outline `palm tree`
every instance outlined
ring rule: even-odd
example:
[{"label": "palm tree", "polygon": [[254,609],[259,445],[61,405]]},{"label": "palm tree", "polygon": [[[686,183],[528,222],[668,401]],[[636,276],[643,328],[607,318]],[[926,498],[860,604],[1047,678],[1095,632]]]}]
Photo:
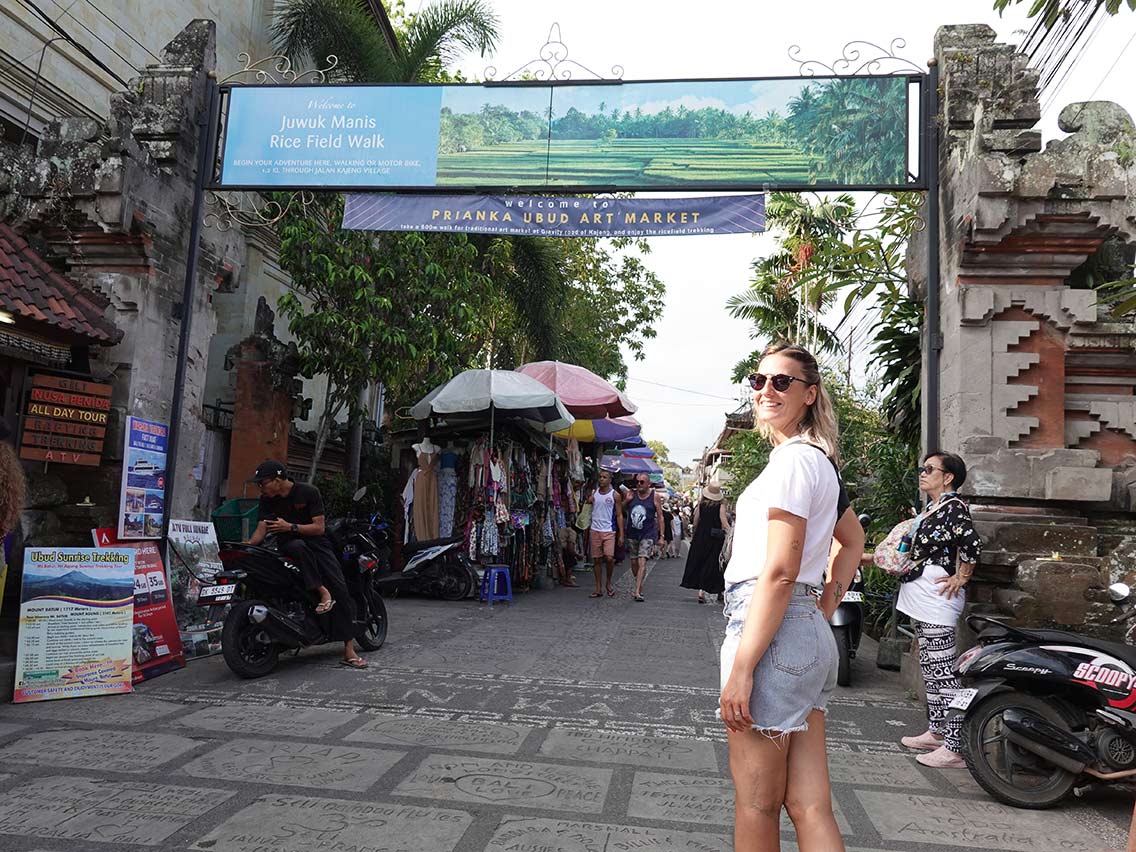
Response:
[{"label": "palm tree", "polygon": [[273,27],[273,37],[278,50],[294,60],[310,58],[320,61],[334,55],[340,60],[329,76],[340,82],[402,83],[437,80],[448,65],[470,50],[484,55],[495,47],[498,36],[498,19],[484,0],[436,0],[411,17],[402,31],[396,31],[398,50],[392,50],[374,17],[363,0],[286,0]]}]

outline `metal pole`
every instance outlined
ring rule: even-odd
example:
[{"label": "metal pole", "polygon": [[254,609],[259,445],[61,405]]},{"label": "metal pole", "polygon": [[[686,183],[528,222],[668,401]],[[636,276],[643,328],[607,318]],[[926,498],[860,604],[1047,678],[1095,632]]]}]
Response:
[{"label": "metal pole", "polygon": [[173,507],[173,498],[178,485],[178,446],[183,407],[189,343],[192,324],[193,300],[200,244],[200,234],[205,183],[212,168],[212,141],[211,130],[217,126],[218,110],[217,85],[214,73],[210,71],[206,84],[205,108],[198,119],[198,164],[195,178],[185,275],[183,286],[181,322],[168,436],[166,482],[166,511],[164,516],[163,537],[167,535]]},{"label": "metal pole", "polygon": [[939,118],[939,69],[936,57],[928,61],[929,73],[927,80],[928,93],[924,128],[928,185],[927,197],[928,217],[927,239],[928,255],[926,332],[927,359],[925,452],[940,451],[940,357],[943,344],[940,323],[940,204],[939,143],[940,135]]}]

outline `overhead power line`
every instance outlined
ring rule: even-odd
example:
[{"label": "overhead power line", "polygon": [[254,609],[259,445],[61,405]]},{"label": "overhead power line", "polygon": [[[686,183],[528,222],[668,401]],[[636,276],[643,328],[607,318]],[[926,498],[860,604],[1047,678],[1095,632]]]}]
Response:
[{"label": "overhead power line", "polygon": [[632,377],[628,377],[628,380],[646,384],[710,398],[735,402],[737,401],[736,397],[728,397],[680,387],[662,383]]},{"label": "overhead power line", "polygon": [[112,25],[121,32],[128,38],[157,61],[161,62],[161,57],[157,55],[137,39],[133,34],[126,30],[121,26],[112,18],[104,12],[90,0],[84,0],[89,5]]}]

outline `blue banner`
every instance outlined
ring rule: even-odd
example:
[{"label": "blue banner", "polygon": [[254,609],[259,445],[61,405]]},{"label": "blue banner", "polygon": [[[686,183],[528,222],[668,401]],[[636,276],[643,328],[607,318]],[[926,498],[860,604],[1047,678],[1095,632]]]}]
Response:
[{"label": "blue banner", "polygon": [[166,470],[168,425],[131,416],[127,419],[121,485],[118,536],[121,540],[157,538],[161,537],[166,509]]},{"label": "blue banner", "polygon": [[597,237],[699,235],[761,232],[765,230],[765,204],[763,195],[635,199],[526,196],[348,194],[342,228],[382,231],[422,231],[572,237]]}]

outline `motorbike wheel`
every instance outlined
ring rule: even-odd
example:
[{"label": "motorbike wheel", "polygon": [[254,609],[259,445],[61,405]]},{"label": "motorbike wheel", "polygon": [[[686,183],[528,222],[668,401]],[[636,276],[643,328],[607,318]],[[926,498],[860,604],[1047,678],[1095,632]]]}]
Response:
[{"label": "motorbike wheel", "polygon": [[222,655],[230,670],[241,678],[251,679],[265,676],[274,670],[278,662],[279,648],[268,636],[262,627],[249,619],[248,612],[259,601],[246,601],[234,606],[227,615],[222,630]]},{"label": "motorbike wheel", "polygon": [[1067,718],[1050,704],[1033,696],[1016,691],[996,693],[987,697],[969,712],[961,732],[963,755],[972,776],[987,792],[1000,801],[1018,808],[1041,809],[1052,807],[1066,797],[1074,786],[1077,776],[1008,741],[1002,719],[1003,711],[1012,708],[1025,709],[1066,731],[1072,730]]},{"label": "motorbike wheel", "polygon": [[442,565],[438,585],[438,595],[445,600],[463,600],[471,594],[473,586],[473,581],[465,567],[454,560],[448,560]]},{"label": "motorbike wheel", "polygon": [[388,630],[388,618],[384,600],[379,593],[377,583],[372,582],[368,593],[369,619],[365,631],[357,637],[357,642],[364,651],[376,651],[384,644]]},{"label": "motorbike wheel", "polygon": [[838,652],[838,665],[837,684],[843,688],[851,685],[851,639],[848,627],[833,627],[832,631],[835,639]]}]

